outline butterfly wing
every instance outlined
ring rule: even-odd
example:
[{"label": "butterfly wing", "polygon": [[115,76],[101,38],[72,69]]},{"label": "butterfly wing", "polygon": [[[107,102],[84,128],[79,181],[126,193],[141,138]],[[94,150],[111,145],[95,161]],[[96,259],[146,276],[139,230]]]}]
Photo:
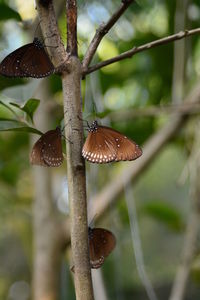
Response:
[{"label": "butterfly wing", "polygon": [[24,54],[27,50],[31,44],[27,44],[19,48],[12,52],[7,56],[6,56],[0,64],[0,74],[7,77],[27,77],[27,76],[21,68],[20,65],[21,60]]},{"label": "butterfly wing", "polygon": [[93,163],[106,163],[111,162],[115,160],[117,155],[115,147],[110,142],[109,136],[108,136],[102,131],[101,127],[97,127],[99,128],[94,132],[89,132],[88,136],[83,147],[82,154],[85,159]]},{"label": "butterfly wing", "polygon": [[115,236],[108,230],[101,228],[93,228],[93,229],[89,227],[89,241],[90,259],[90,263],[92,268],[99,268],[103,264],[105,259],[112,251],[115,248],[116,242]]},{"label": "butterfly wing", "polygon": [[30,156],[30,160],[31,164],[39,165],[49,167],[57,167],[61,165],[63,161],[62,144],[60,128],[55,128],[57,129],[48,131],[40,137],[40,138],[34,145]]},{"label": "butterfly wing", "polygon": [[35,143],[31,152],[30,157],[29,159],[31,164],[36,165],[45,166],[45,167],[47,166],[43,158],[42,151],[44,145],[43,136],[45,135],[42,135],[36,143]]},{"label": "butterfly wing", "polygon": [[43,47],[39,47],[34,43],[30,44],[29,43],[29,47],[28,51],[26,51],[21,59],[20,63],[20,67],[26,75],[28,77],[39,78],[48,76],[53,73],[54,69],[54,67],[49,58]]},{"label": "butterfly wing", "polygon": [[0,74],[9,77],[28,77],[39,78],[48,76],[54,72],[54,67],[50,60],[41,43],[36,39],[31,43],[27,44],[17,49],[4,58],[4,59],[0,64]]},{"label": "butterfly wing", "polygon": [[142,154],[142,149],[133,141],[128,138],[124,135],[117,131],[111,128],[103,126],[101,126],[107,136],[109,136],[110,143],[112,143],[115,148],[117,152],[117,154],[115,160],[116,161],[129,161],[134,160],[141,156]]},{"label": "butterfly wing", "polygon": [[117,131],[105,126],[98,126],[96,130],[90,131],[83,147],[82,154],[85,159],[93,163],[106,163],[114,161],[119,161],[134,160],[138,158],[138,157],[142,155],[142,151],[140,147],[136,143]]}]

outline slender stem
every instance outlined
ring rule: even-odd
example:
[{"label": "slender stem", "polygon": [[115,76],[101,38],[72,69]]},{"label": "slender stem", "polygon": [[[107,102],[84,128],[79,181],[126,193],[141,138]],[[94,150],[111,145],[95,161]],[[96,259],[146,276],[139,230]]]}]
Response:
[{"label": "slender stem", "polygon": [[63,74],[62,78],[64,102],[64,110],[65,124],[68,124],[65,127],[66,136],[70,142],[66,142],[67,150],[67,167],[68,193],[70,205],[71,237],[72,256],[73,260],[76,298],[78,300],[94,300],[89,259],[88,236],[87,208],[86,193],[85,163],[81,154],[83,143],[83,130],[81,106],[81,64],[79,59],[77,56],[77,35],[76,31],[77,17],[77,4],[75,0],[67,0],[67,50],[70,55],[69,59],[70,71],[71,72]]},{"label": "slender stem", "polygon": [[131,232],[133,249],[135,257],[136,265],[138,272],[138,274],[145,289],[148,296],[149,300],[158,300],[157,296],[155,292],[152,284],[147,273],[145,266],[143,250],[140,236],[140,231],[138,223],[137,210],[133,193],[132,189],[130,185],[128,185],[124,188],[125,198],[129,219],[130,228]]},{"label": "slender stem", "polygon": [[200,28],[195,28],[197,29],[180,31],[179,33],[174,34],[167,37],[162,38],[158,40],[147,43],[138,47],[134,47],[131,49],[117,56],[102,62],[96,64],[88,68],[83,67],[83,76],[84,76],[110,64],[120,61],[127,58],[130,58],[137,53],[162,45],[167,44],[174,41],[179,40],[192,35],[199,34],[200,32]]},{"label": "slender stem", "polygon": [[173,105],[169,105],[153,106],[141,108],[133,108],[126,110],[120,110],[114,111],[108,114],[108,115],[111,120],[111,121],[118,122],[130,120],[133,120],[133,118],[150,117],[158,117],[164,114],[179,114],[183,115],[183,114],[187,115],[194,114],[199,114],[200,112],[200,104],[198,103],[182,103],[184,104]]},{"label": "slender stem", "polygon": [[118,20],[120,17],[124,12],[130,5],[130,4],[134,2],[136,0],[123,0],[120,7],[117,10],[111,17],[108,21],[109,22],[101,24],[99,28],[96,31],[96,33],[90,44],[83,60],[82,63],[84,69],[88,69],[87,68],[91,61],[96,51],[96,50],[102,39],[108,32]]},{"label": "slender stem", "polygon": [[47,49],[55,67],[62,65],[60,64],[64,64],[67,59],[67,55],[63,44],[61,40],[60,34],[58,29],[56,17],[52,0],[48,0],[48,6],[44,7],[39,0],[36,0],[38,16],[39,17],[40,25],[46,45],[53,46],[51,47],[47,47]]},{"label": "slender stem", "polygon": [[75,280],[76,300],[93,300],[93,294],[89,261],[88,238],[87,208],[86,195],[85,166],[84,161],[81,155],[83,140],[83,127],[79,117],[81,114],[80,89],[81,75],[81,65],[79,59],[73,56],[70,59],[70,64],[73,71],[62,78],[64,98],[65,124],[69,124],[65,128],[66,136],[70,142],[67,142],[67,173],[70,207],[71,229],[71,239],[72,255],[75,273],[74,276]]},{"label": "slender stem", "polygon": [[198,243],[200,211],[199,208],[200,188],[199,187],[200,165],[200,154],[199,150],[200,142],[200,136],[199,132],[200,126],[199,121],[194,131],[194,143],[191,152],[189,160],[189,165],[190,191],[190,210],[188,218],[184,241],[182,248],[181,258],[180,261],[172,288],[171,294],[168,300],[184,300],[186,292],[192,265],[196,253],[197,243]]},{"label": "slender stem", "polygon": [[67,51],[69,54],[77,56],[77,6],[76,1],[72,0],[68,0],[66,4],[67,12]]}]

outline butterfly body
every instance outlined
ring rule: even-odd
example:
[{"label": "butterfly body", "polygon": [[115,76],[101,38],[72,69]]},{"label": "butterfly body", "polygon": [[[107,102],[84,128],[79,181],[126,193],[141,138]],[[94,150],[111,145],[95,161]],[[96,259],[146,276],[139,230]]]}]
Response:
[{"label": "butterfly body", "polygon": [[104,262],[105,258],[112,252],[116,245],[116,239],[112,232],[108,230],[101,228],[93,228],[89,227],[88,229],[89,239],[90,262],[92,268],[97,269],[95,268],[100,268]]},{"label": "butterfly body", "polygon": [[57,167],[61,165],[63,161],[62,144],[61,136],[62,136],[60,127],[58,127],[54,130],[51,130],[44,133],[34,145],[32,151],[30,155],[30,160],[31,164],[43,166],[48,167]]},{"label": "butterfly body", "polygon": [[94,121],[88,130],[89,134],[83,147],[82,154],[85,159],[93,163],[106,163],[116,161],[128,161],[137,159],[138,157],[142,155],[142,151],[140,147],[133,141],[129,139],[125,136],[119,132],[109,127],[103,126],[98,125],[97,121]]},{"label": "butterfly body", "polygon": [[25,45],[19,48],[12,52],[7,56],[6,56],[0,64],[0,74],[7,77],[27,77],[40,78],[48,76],[54,72],[54,67],[49,58],[46,52],[45,52],[43,44],[36,38],[34,38],[33,42]]}]

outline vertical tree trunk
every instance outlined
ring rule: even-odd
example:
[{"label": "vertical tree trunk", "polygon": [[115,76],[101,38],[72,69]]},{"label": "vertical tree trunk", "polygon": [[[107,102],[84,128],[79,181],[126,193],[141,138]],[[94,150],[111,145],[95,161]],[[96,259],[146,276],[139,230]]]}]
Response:
[{"label": "vertical tree trunk", "polygon": [[93,291],[92,286],[90,265],[89,260],[88,237],[87,210],[85,172],[85,166],[84,161],[81,155],[83,142],[83,128],[81,118],[81,77],[82,68],[79,60],[77,56],[77,35],[76,31],[77,25],[77,5],[76,0],[66,0],[67,22],[67,54],[61,41],[58,29],[52,0],[47,1],[37,0],[37,9],[41,23],[41,27],[44,37],[50,37],[45,40],[47,43],[56,45],[58,47],[48,49],[52,57],[54,65],[58,67],[62,64],[62,70],[60,70],[62,77],[64,105],[65,129],[66,137],[69,141],[66,142],[67,146],[67,164],[68,186],[70,206],[71,232],[72,255],[73,259],[75,274],[75,282],[76,296],[77,300],[93,300]]},{"label": "vertical tree trunk", "polygon": [[[33,207],[33,230],[34,250],[33,273],[33,300],[54,300],[59,299],[58,293],[59,287],[59,281],[60,265],[62,254],[61,250],[64,239],[64,235],[62,236],[62,230],[59,223],[57,222],[56,213],[53,203],[51,187],[51,178],[50,169],[36,166],[33,169],[33,178],[35,190],[35,197]],[[49,118],[47,112],[45,99],[48,99],[47,85],[45,79],[40,86],[39,91],[35,96],[41,100],[41,103],[35,119],[37,126],[40,130],[46,131],[49,129],[48,122]],[[36,139],[38,139],[37,135]]]},{"label": "vertical tree trunk", "polygon": [[[183,99],[184,85],[184,81],[185,59],[185,43],[186,43],[185,39],[184,39],[174,43],[174,63],[173,70],[172,91],[172,103],[176,104],[180,104]],[[184,28],[185,28],[185,23],[188,1],[189,0],[177,0],[176,3],[175,19],[174,32],[178,32]]]},{"label": "vertical tree trunk", "polygon": [[81,104],[81,77],[82,68],[78,57],[77,56],[77,4],[75,0],[67,0],[67,52],[69,55],[69,62],[70,69],[68,74],[64,74],[62,78],[64,102],[65,126],[66,136],[69,141],[67,144],[67,170],[68,186],[70,206],[71,232],[71,236],[72,256],[74,265],[76,300],[93,300],[93,292],[91,274],[89,259],[88,234],[87,209],[86,190],[85,165],[84,160],[82,156],[83,136],[82,111]]},{"label": "vertical tree trunk", "polygon": [[70,61],[70,65],[72,68],[72,72],[63,77],[64,107],[65,112],[66,136],[70,142],[67,142],[67,173],[70,207],[71,229],[71,236],[72,256],[74,265],[75,277],[75,282],[76,296],[77,300],[93,300],[93,295],[89,262],[88,235],[87,210],[86,195],[85,166],[84,161],[81,155],[83,142],[83,131],[82,122],[80,121],[81,115],[81,99],[80,95],[81,67],[78,57],[71,56]]}]

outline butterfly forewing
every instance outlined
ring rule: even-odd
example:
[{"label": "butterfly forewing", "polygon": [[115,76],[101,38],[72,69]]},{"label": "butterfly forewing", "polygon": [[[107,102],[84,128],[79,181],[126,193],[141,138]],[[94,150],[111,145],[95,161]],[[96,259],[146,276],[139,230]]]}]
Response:
[{"label": "butterfly forewing", "polygon": [[43,138],[41,138],[44,136],[41,136],[41,137],[34,145],[32,151],[30,155],[30,163],[34,165],[37,165],[46,166],[46,162],[45,164],[42,154],[43,144]]},{"label": "butterfly forewing", "polygon": [[100,126],[96,132],[89,132],[88,136],[82,150],[83,157],[87,160],[93,163],[105,163],[113,161],[116,159],[116,151],[112,144],[109,141],[109,137],[106,136],[100,132],[102,130],[101,129]]},{"label": "butterfly forewing", "polygon": [[115,247],[116,243],[115,235],[114,237],[113,233],[108,230],[101,228],[93,228],[93,229],[89,227],[89,241],[90,259],[90,263],[92,268],[99,268],[103,264],[105,259],[112,251]]},{"label": "butterfly forewing", "polygon": [[82,154],[85,159],[93,163],[106,163],[114,161],[121,161],[134,160],[138,158],[138,157],[142,155],[142,151],[140,147],[136,143],[117,131],[105,126],[99,126],[95,120],[89,128],[89,133],[85,143],[83,147]]},{"label": "butterfly forewing", "polygon": [[14,51],[4,58],[3,60],[0,64],[0,74],[4,76],[11,77],[27,77],[26,75],[20,67],[21,58],[22,58],[24,54],[27,50],[27,46],[31,44],[29,44],[24,46],[23,46]]},{"label": "butterfly forewing", "polygon": [[51,130],[42,135],[38,141],[34,144],[30,157],[30,160],[31,164],[39,165],[49,167],[57,167],[61,165],[63,161],[62,144],[61,136],[61,132],[60,128],[56,128],[55,130]]},{"label": "butterfly forewing", "polygon": [[0,64],[0,74],[9,77],[28,77],[39,78],[47,76],[54,72],[54,67],[49,58],[42,45],[36,37],[33,42],[25,45],[17,49],[11,53],[6,57],[4,59]]},{"label": "butterfly forewing", "polygon": [[140,147],[133,141],[128,138],[124,135],[117,131],[111,128],[103,126],[100,127],[103,129],[101,130],[106,131],[107,136],[109,136],[110,144],[111,142],[116,149],[117,153],[115,160],[116,161],[129,161],[134,160],[141,156],[142,155],[142,151]]},{"label": "butterfly forewing", "polygon": [[33,43],[32,44],[29,48],[29,51],[26,51],[20,63],[20,67],[27,76],[38,78],[45,77],[53,73],[54,69],[53,65],[52,64],[43,47],[42,48],[37,46]]}]

